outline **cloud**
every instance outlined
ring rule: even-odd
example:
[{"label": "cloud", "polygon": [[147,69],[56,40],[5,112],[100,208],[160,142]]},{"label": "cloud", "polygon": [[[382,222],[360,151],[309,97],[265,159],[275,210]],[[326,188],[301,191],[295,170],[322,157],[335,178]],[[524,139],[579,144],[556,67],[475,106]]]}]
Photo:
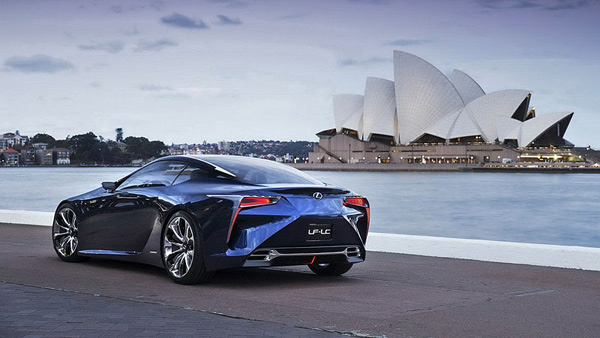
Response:
[{"label": "cloud", "polygon": [[139,85],[138,88],[143,91],[171,91],[172,89],[171,87],[165,86],[161,86],[150,84],[141,84],[143,85]]},{"label": "cloud", "polygon": [[116,5],[112,6],[108,9],[112,12],[119,14],[123,12],[123,7],[119,5]]},{"label": "cloud", "polygon": [[175,12],[170,15],[161,18],[161,20],[164,24],[175,27],[191,29],[207,29],[210,27],[201,20],[196,20],[184,15]]},{"label": "cloud", "polygon": [[371,58],[359,60],[355,59],[347,59],[343,60],[339,63],[341,67],[342,66],[350,66],[365,65],[383,63],[391,62],[391,59],[387,58],[375,57],[371,57]]},{"label": "cloud", "polygon": [[574,1],[564,0],[559,0],[557,4],[553,5],[548,5],[544,6],[544,9],[554,11],[563,10],[576,9],[582,7],[584,7],[590,4],[589,1],[585,0]]},{"label": "cloud", "polygon": [[176,41],[166,38],[150,41],[140,41],[137,46],[134,50],[135,52],[152,51],[159,51],[164,49],[168,47],[173,47],[179,45]]},{"label": "cloud", "polygon": [[141,3],[135,4],[135,2],[129,1],[130,2],[120,1],[126,5],[113,5],[109,7],[109,11],[118,14],[140,11],[148,9],[152,9],[156,11],[161,11],[165,7],[165,3],[160,0],[154,0],[147,3]]},{"label": "cloud", "polygon": [[108,41],[110,42],[92,44],[84,45],[79,45],[79,49],[82,50],[91,50],[104,51],[110,53],[117,53],[123,50],[124,46],[124,42],[117,40],[113,40],[115,41]]},{"label": "cloud", "polygon": [[559,0],[554,3],[556,4],[547,4],[549,2],[529,0],[476,0],[476,3],[481,7],[488,9],[498,10],[513,9],[537,9],[553,11],[577,9],[583,7],[590,5],[590,0]]},{"label": "cloud", "polygon": [[218,20],[216,23],[216,24],[223,25],[238,25],[242,24],[241,20],[237,18],[231,18],[224,15],[218,15]]},{"label": "cloud", "polygon": [[4,65],[11,69],[25,73],[53,73],[75,68],[74,66],[70,61],[41,54],[37,54],[30,57],[20,56],[15,56],[10,58],[5,61]]},{"label": "cloud", "polygon": [[153,0],[155,1],[151,1],[148,6],[158,11],[160,11],[165,7],[165,3],[163,1],[159,0]]},{"label": "cloud", "polygon": [[389,46],[415,46],[422,45],[430,43],[434,42],[433,41],[429,39],[418,39],[403,38],[399,39],[386,42],[384,45]]},{"label": "cloud", "polygon": [[526,0],[476,0],[480,7],[488,9],[521,9],[539,7],[540,5],[534,1]]},{"label": "cloud", "polygon": [[235,8],[239,8],[248,6],[248,3],[243,1],[235,0],[209,0],[210,2],[217,3],[225,4],[228,6],[226,7]]}]

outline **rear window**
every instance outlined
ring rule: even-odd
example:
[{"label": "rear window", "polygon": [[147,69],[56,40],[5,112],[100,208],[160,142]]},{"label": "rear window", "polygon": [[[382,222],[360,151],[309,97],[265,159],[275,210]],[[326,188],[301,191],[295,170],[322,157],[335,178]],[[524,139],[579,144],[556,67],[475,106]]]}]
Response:
[{"label": "rear window", "polygon": [[239,181],[250,184],[279,184],[283,183],[292,184],[314,184],[323,185],[323,183],[300,171],[289,166],[268,160],[237,156],[212,156],[210,157],[203,157],[202,159],[226,170],[234,174]]}]

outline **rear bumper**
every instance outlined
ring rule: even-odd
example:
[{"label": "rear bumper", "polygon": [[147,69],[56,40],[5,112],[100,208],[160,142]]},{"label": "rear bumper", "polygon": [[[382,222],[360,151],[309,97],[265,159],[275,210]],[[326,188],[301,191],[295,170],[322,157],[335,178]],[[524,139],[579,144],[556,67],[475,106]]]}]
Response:
[{"label": "rear bumper", "polygon": [[317,246],[307,247],[260,248],[251,253],[246,259],[243,265],[245,267],[261,267],[276,266],[305,265],[315,263],[358,263],[364,261],[365,257],[365,251],[360,246],[354,245],[349,245],[345,246],[327,246],[321,247]]},{"label": "rear bumper", "polygon": [[[356,263],[364,261],[366,253],[361,233],[367,234],[366,224],[353,222],[350,217],[361,214],[355,213],[347,217],[343,215],[312,215],[296,217],[286,217],[255,215],[240,215],[233,229],[230,241],[225,252],[218,252],[206,256],[207,267],[210,271],[230,268],[243,267],[260,267],[294,265],[304,265],[314,263]],[[330,230],[328,236],[312,236],[310,229],[322,229]],[[359,255],[354,255],[354,248],[358,248]]]}]

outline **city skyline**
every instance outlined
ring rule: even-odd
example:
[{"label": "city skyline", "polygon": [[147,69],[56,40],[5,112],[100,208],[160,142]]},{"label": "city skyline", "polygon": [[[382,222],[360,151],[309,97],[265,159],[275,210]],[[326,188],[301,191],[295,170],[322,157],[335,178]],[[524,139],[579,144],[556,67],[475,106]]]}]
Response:
[{"label": "city skyline", "polygon": [[333,125],[332,96],[341,93],[361,94],[367,75],[391,79],[393,49],[418,54],[448,74],[455,68],[467,72],[488,92],[511,88],[533,90],[532,106],[543,112],[570,110],[576,112],[565,138],[577,145],[600,147],[600,136],[596,131],[600,118],[597,80],[600,76],[600,39],[591,33],[600,28],[597,18],[600,11],[599,1],[429,1],[410,3],[380,0],[345,0],[322,2],[210,0],[196,3],[151,1],[103,2],[23,2],[1,1],[4,10],[0,13],[0,35],[5,43],[0,48],[0,129],[4,132],[18,130],[30,136],[42,132],[61,138],[90,131],[110,138],[116,126],[123,127],[129,135],[141,135],[171,143],[191,143],[204,141],[267,139],[317,141],[316,133]]}]

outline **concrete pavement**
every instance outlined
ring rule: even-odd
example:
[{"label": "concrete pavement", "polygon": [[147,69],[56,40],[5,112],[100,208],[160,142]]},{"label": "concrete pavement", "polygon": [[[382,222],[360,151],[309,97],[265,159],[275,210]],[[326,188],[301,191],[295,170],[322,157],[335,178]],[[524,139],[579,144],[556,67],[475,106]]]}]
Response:
[{"label": "concrete pavement", "polygon": [[[96,259],[76,264],[64,263],[57,258],[51,246],[49,227],[0,224],[0,335],[18,336],[22,333],[61,336],[53,331],[43,331],[44,325],[56,325],[56,319],[43,317],[52,314],[52,304],[73,303],[76,310],[67,310],[61,317],[88,308],[102,319],[88,321],[89,325],[76,322],[69,335],[100,336],[97,324],[118,325],[114,335],[140,332],[139,323],[155,324],[154,332],[172,332],[172,326],[183,327],[178,333],[202,336],[202,329],[214,328],[219,336],[242,334],[294,336],[335,336],[339,334],[402,337],[597,337],[600,330],[600,272],[587,271],[369,252],[365,263],[357,264],[346,276],[329,278],[314,275],[305,267],[269,269],[242,269],[219,272],[211,283],[203,285],[183,286],[172,283],[163,270],[143,265]],[[27,315],[19,320],[13,312]],[[189,323],[180,320],[189,316]],[[57,306],[56,313],[63,311]]]},{"label": "concrete pavement", "polygon": [[0,336],[5,337],[41,336],[62,337],[94,336],[99,337],[277,337],[337,337],[341,335],[317,330],[298,328],[276,323],[245,320],[216,315],[196,310],[157,304],[111,298],[61,290],[55,290],[0,282],[0,292],[2,299],[0,306]]}]

